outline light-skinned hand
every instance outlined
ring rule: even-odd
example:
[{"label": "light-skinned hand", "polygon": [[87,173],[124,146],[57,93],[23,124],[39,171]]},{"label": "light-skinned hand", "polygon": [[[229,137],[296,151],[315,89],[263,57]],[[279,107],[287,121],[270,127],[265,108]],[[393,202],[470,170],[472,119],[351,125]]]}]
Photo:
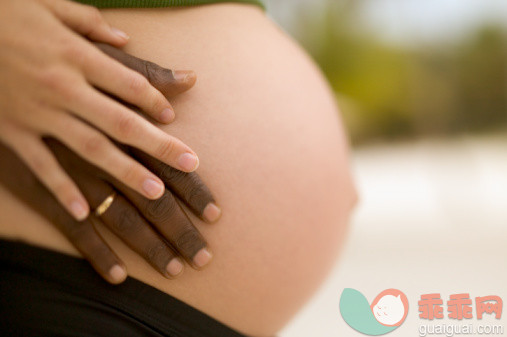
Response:
[{"label": "light-skinned hand", "polygon": [[[84,220],[89,214],[89,205],[77,186],[61,167],[41,138],[53,137],[82,157],[127,186],[153,201],[164,194],[164,182],[138,162],[120,150],[109,138],[138,149],[168,165],[185,172],[194,171],[198,165],[198,158],[192,150],[179,140],[165,133],[135,112],[107,95],[114,96],[120,100],[138,107],[146,114],[160,122],[167,123],[174,119],[174,111],[166,98],[139,73],[128,68],[100,51],[90,41],[102,42],[115,46],[123,46],[128,40],[126,34],[109,26],[96,8],[63,0],[0,0],[0,141],[12,149],[77,220]],[[186,72],[175,72],[176,77],[186,78]]]}]

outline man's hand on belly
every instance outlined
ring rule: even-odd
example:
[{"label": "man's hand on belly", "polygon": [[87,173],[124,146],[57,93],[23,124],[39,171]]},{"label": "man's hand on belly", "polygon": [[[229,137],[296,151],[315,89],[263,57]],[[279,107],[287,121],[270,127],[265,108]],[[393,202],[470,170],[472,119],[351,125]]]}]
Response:
[{"label": "man's hand on belly", "polygon": [[[178,275],[184,269],[180,256],[194,268],[199,269],[208,263],[211,258],[206,242],[179,205],[176,198],[184,202],[197,216],[208,222],[215,222],[220,216],[220,210],[216,205],[212,194],[196,173],[185,173],[172,168],[136,149],[120,146],[126,152],[145,165],[163,180],[167,187],[163,196],[155,201],[147,199],[78,156],[56,140],[47,138],[45,141],[62,165],[77,183],[91,205],[97,208],[110,196],[110,203],[100,215],[95,214],[80,222],[74,219],[58,202],[14,153],[6,147],[0,144],[0,155],[3,163],[0,169],[0,182],[4,185],[15,195],[54,224],[72,243],[102,276],[111,283],[121,283],[126,277],[125,266],[95,229],[93,223],[102,222],[165,277],[171,278]],[[195,82],[195,75],[176,80],[173,72],[157,65],[131,56],[113,47],[102,44],[96,44],[102,51],[148,78],[155,87],[167,96],[174,96],[191,88]]]}]

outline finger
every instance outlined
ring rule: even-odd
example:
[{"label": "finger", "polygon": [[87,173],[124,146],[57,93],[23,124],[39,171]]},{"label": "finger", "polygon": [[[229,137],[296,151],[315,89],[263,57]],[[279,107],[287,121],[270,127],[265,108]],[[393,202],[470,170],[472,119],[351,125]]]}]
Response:
[{"label": "finger", "polygon": [[5,163],[9,168],[9,170],[0,170],[0,181],[10,192],[37,212],[46,218],[58,228],[91,264],[96,271],[106,280],[111,283],[116,284],[123,282],[127,276],[125,266],[96,231],[91,223],[88,219],[79,222],[72,218],[68,213],[57,201],[46,188],[42,185],[38,179],[10,149],[0,143],[0,156]]},{"label": "finger", "polygon": [[123,282],[127,277],[127,273],[125,265],[117,256],[97,231],[94,226],[102,222],[98,219],[93,219],[94,223],[92,222],[92,218],[88,218],[85,222],[77,226],[64,220],[59,225],[63,233],[68,237],[71,242],[92,265],[106,280],[113,284],[118,284]]},{"label": "finger", "polygon": [[212,259],[212,255],[209,249],[206,241],[181,208],[170,191],[166,191],[162,197],[157,200],[148,200],[120,183],[116,182],[115,186],[126,196],[139,211],[172,245],[185,260],[196,269],[200,269],[209,263]]},{"label": "finger", "polygon": [[86,54],[81,57],[80,65],[85,74],[87,81],[97,87],[117,97],[142,109],[146,114],[163,123],[170,123],[174,118],[174,110],[163,94],[152,86],[146,77],[137,72],[130,69],[109,57],[96,48],[83,48],[82,52]]},{"label": "finger", "polygon": [[195,72],[190,70],[178,70],[176,71],[164,68],[154,63],[136,57],[126,53],[119,49],[104,43],[94,43],[100,50],[129,68],[138,72],[148,79],[148,81],[166,97],[172,97],[180,94],[188,90],[194,86],[197,78]]},{"label": "finger", "polygon": [[[122,195],[116,195],[111,205],[99,216],[92,215],[92,219],[98,218],[121,239],[135,251],[143,257],[156,269],[163,275],[167,277],[175,277],[183,271],[183,264],[176,254],[151,227],[131,204]],[[108,196],[116,192],[112,187],[96,176],[104,174],[97,169],[85,162],[61,143],[54,139],[46,139],[46,142],[53,152],[61,159],[62,165],[66,168],[82,190],[85,196],[95,210],[101,205]]]},{"label": "finger", "polygon": [[163,181],[170,190],[176,194],[191,210],[197,216],[209,223],[215,222],[221,217],[221,210],[217,205],[211,192],[201,179],[195,172],[187,173],[177,170],[136,149],[130,149],[131,154],[142,163]]},{"label": "finger", "polygon": [[121,239],[130,247],[139,254],[157,270],[166,277],[171,278],[180,274],[183,270],[183,264],[176,254],[162,239],[152,228],[140,214],[135,207],[131,204],[120,194],[116,194],[113,188],[103,181],[80,172],[75,171],[71,174],[78,182],[88,200],[94,209],[101,205],[108,196],[115,195],[112,203],[102,214],[91,217],[98,218]]},{"label": "finger", "polygon": [[[201,268],[211,260],[212,256],[203,237],[193,225],[181,208],[171,193],[167,192],[158,201],[153,203],[114,178],[104,176],[133,203],[131,204],[120,195],[116,196],[114,203],[101,218],[114,232],[162,273],[176,275],[180,272],[179,269],[178,260],[172,261],[175,255],[169,251],[163,251],[162,240],[151,230],[151,226],[146,223],[145,218],[154,225],[157,229],[194,268]],[[114,189],[99,179],[92,180],[87,177],[95,176],[97,170],[83,162],[74,154],[57,141],[52,139],[47,139],[46,142],[62,161],[62,165],[68,170],[73,178],[78,184],[94,210],[103,202],[105,198],[113,193]],[[160,252],[159,260],[155,261],[152,252]]]},{"label": "finger", "polygon": [[183,171],[189,172],[193,171],[197,168],[199,163],[197,155],[186,145],[180,140],[167,134],[145,119],[126,107],[101,93],[93,89],[83,85],[79,90],[71,104],[70,109],[82,118],[95,125],[108,135],[122,143],[135,147],[143,151],[169,165]]},{"label": "finger", "polygon": [[94,41],[99,41],[111,44],[117,46],[122,46],[127,43],[129,38],[126,33],[116,28],[112,28],[106,21],[98,9],[94,7],[86,5],[74,3],[69,1],[55,0],[42,0],[53,13],[57,17],[67,26],[78,33],[89,38]]},{"label": "finger", "polygon": [[160,179],[140,164],[120,150],[106,137],[101,133],[77,119],[71,116],[62,113],[57,115],[53,114],[47,115],[47,119],[50,125],[47,131],[50,135],[60,140],[66,145],[87,160],[148,198],[155,199],[161,196],[164,190],[164,184]]},{"label": "finger", "polygon": [[84,220],[88,216],[89,210],[89,206],[86,200],[81,193],[76,185],[59,164],[56,159],[39,137],[24,129],[6,121],[0,122],[0,133],[1,137],[6,144],[17,153],[17,154],[40,180],[51,192],[65,209],[78,221]]}]

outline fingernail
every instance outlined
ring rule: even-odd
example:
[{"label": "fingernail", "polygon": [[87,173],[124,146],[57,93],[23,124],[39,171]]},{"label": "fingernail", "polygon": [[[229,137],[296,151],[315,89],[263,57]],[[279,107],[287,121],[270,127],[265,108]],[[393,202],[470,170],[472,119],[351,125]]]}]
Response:
[{"label": "fingernail", "polygon": [[123,31],[117,28],[113,27],[111,29],[114,34],[120,37],[125,40],[129,40],[129,35]]},{"label": "fingernail", "polygon": [[112,280],[116,283],[120,283],[120,282],[124,281],[127,276],[125,269],[123,268],[119,265],[115,265],[109,270],[109,274]]},{"label": "fingernail", "polygon": [[172,108],[165,108],[162,112],[160,116],[160,121],[165,123],[169,123],[170,122],[175,118],[175,114]]},{"label": "fingernail", "polygon": [[185,153],[180,156],[178,160],[178,164],[182,170],[186,171],[187,172],[191,172],[197,169],[199,162],[198,157],[193,154],[189,153]]},{"label": "fingernail", "polygon": [[171,275],[173,276],[177,276],[178,275],[182,272],[183,268],[183,265],[179,258],[173,258],[166,267],[167,272]]},{"label": "fingernail", "polygon": [[207,248],[202,248],[204,249],[199,250],[197,254],[194,256],[193,261],[195,265],[199,268],[201,268],[208,264],[211,260],[212,259],[212,255]]},{"label": "fingernail", "polygon": [[75,218],[79,221],[81,221],[87,218],[88,214],[88,209],[82,203],[78,201],[75,201],[70,204],[71,211]]},{"label": "fingernail", "polygon": [[221,210],[217,205],[212,202],[207,205],[204,209],[203,213],[203,217],[209,222],[214,222],[220,218],[221,214]]},{"label": "fingernail", "polygon": [[164,190],[164,186],[160,183],[153,179],[149,178],[143,182],[142,188],[149,197],[151,197],[155,198],[161,196]]},{"label": "fingernail", "polygon": [[179,82],[186,82],[192,79],[196,76],[194,71],[182,70],[175,70],[177,71],[172,71],[174,79]]}]

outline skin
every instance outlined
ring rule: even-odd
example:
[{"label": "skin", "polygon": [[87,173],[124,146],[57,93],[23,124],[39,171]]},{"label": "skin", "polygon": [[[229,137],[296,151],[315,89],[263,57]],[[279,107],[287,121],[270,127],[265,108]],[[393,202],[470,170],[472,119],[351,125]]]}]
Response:
[{"label": "skin", "polygon": [[[213,252],[213,260],[202,272],[187,268],[181,277],[169,281],[151,268],[145,261],[101,226],[97,228],[128,268],[130,274],[146,283],[178,298],[237,330],[252,336],[272,336],[287,323],[316,290],[328,273],[342,245],[351,211],[356,201],[356,195],[349,168],[347,142],[333,97],[321,74],[301,49],[283,33],[256,7],[236,4],[222,4],[184,9],[116,10],[104,12],[107,21],[132,35],[126,51],[166,67],[195,70],[199,79],[193,89],[170,101],[179,114],[175,122],[161,128],[181,139],[198,153],[202,164],[197,171],[220,203],[224,214],[212,228],[190,214],[190,219],[206,239]],[[72,254],[77,253],[59,232],[4,191],[0,191],[0,234]]]},{"label": "skin", "polygon": [[[89,206],[76,184],[68,176],[42,141],[43,136],[54,137],[83,157],[146,197],[155,200],[163,195],[164,187],[163,182],[146,168],[119,150],[108,137],[121,143],[136,147],[169,165],[186,172],[194,171],[198,165],[197,156],[189,147],[176,138],[164,133],[134,112],[105,94],[110,94],[138,107],[159,122],[167,123],[174,119],[174,111],[162,93],[149,84],[146,78],[103,54],[88,40],[108,43],[119,47],[127,43],[128,37],[118,29],[111,28],[95,8],[63,0],[24,0],[20,1],[0,0],[0,141],[14,151],[77,220],[83,220],[88,216]],[[49,36],[52,43],[47,43]]]},{"label": "skin", "polygon": [[46,143],[80,187],[91,204],[96,208],[111,192],[117,192],[113,204],[100,216],[93,215],[84,221],[79,222],[73,219],[34,175],[13,152],[0,144],[0,155],[5,161],[0,170],[0,181],[3,186],[41,215],[45,217],[58,229],[108,282],[117,283],[123,282],[126,276],[124,264],[111,249],[95,229],[95,224],[103,224],[148,262],[157,271],[166,278],[177,277],[184,269],[180,256],[198,270],[210,261],[202,258],[209,254],[206,241],[190,221],[177,202],[173,192],[181,197],[182,202],[186,202],[195,214],[208,222],[215,221],[217,217],[211,219],[207,207],[214,204],[213,196],[195,173],[183,173],[151,158],[140,158],[155,171],[170,188],[156,201],[147,199],[80,158],[62,144],[53,139],[45,139]]},{"label": "skin", "polygon": [[[99,234],[95,231],[94,223],[104,223],[121,239],[164,276],[170,278],[175,277],[183,271],[183,262],[177,255],[185,259],[192,267],[199,269],[205,266],[212,257],[207,247],[207,243],[190,221],[177,202],[173,192],[200,218],[211,223],[218,219],[220,212],[211,193],[197,174],[179,171],[134,148],[115,144],[159,176],[169,189],[164,191],[163,197],[153,201],[144,197],[98,168],[86,162],[58,141],[51,138],[45,138],[44,142],[83,192],[95,210],[109,196],[114,193],[115,197],[112,205],[100,216],[94,215],[81,222],[71,219],[66,211],[15,153],[0,144],[0,156],[3,160],[3,164],[0,168],[0,183],[34,210],[52,222],[55,226],[91,264],[104,279],[114,284],[121,283],[127,277],[124,265]],[[134,57],[110,45],[95,42],[96,47],[106,54],[149,79],[150,83],[167,97],[174,96],[191,88],[195,82],[195,73],[186,71],[184,77],[179,76],[169,69],[163,68],[151,62]]]}]

